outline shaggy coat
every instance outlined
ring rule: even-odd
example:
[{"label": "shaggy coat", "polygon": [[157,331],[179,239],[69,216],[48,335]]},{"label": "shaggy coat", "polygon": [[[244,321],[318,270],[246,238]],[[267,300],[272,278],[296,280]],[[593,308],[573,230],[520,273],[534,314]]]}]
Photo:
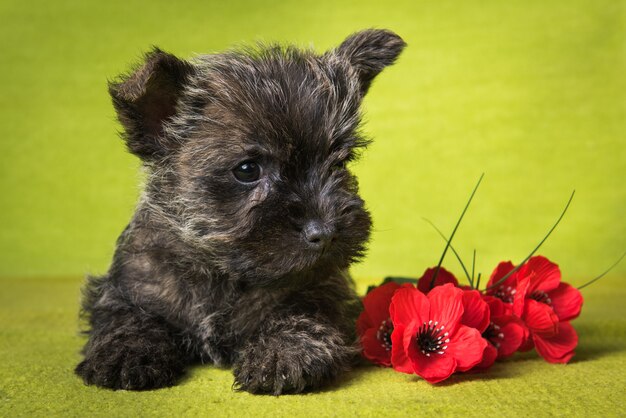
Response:
[{"label": "shaggy coat", "polygon": [[372,222],[358,193],[356,180],[346,166],[368,142],[359,131],[359,106],[374,77],[397,58],[405,44],[396,34],[385,30],[367,30],[351,35],[337,48],[320,55],[312,51],[274,45],[238,49],[185,61],[157,49],[146,55],[143,65],[109,86],[129,150],[142,159],[147,172],[146,186],[133,218],[119,238],[110,270],[102,277],[90,277],[84,289],[83,313],[90,326],[83,360],[75,370],[86,383],[116,389],[148,389],[174,385],[188,364],[199,361],[234,366],[235,386],[248,392],[277,394],[317,389],[347,370],[356,355],[354,325],[361,306],[346,269],[363,255]]}]

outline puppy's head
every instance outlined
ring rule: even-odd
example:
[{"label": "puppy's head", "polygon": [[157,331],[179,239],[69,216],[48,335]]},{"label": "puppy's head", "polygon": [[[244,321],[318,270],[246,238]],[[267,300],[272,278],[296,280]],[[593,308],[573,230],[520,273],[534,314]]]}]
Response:
[{"label": "puppy's head", "polygon": [[384,67],[393,63],[405,45],[397,35],[385,30],[368,30],[351,35],[337,48],[320,56],[309,50],[275,46],[241,49],[220,54],[201,56],[189,63],[157,49],[147,55],[144,64],[131,74],[110,85],[111,94],[124,129],[128,148],[142,159],[150,169],[144,204],[185,241],[206,255],[211,263],[230,275],[257,283],[271,282],[316,268],[344,268],[363,255],[371,224],[370,218],[358,194],[356,180],[346,166],[367,143],[359,131],[359,106],[373,79]]}]

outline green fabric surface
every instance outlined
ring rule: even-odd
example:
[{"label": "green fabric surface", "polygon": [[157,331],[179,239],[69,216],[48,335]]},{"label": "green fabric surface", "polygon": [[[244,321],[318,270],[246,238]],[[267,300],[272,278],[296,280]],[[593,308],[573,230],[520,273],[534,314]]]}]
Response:
[{"label": "green fabric surface", "polygon": [[[487,275],[500,260],[522,260],[554,222],[572,189],[578,190],[570,212],[540,252],[560,264],[566,281],[579,285],[607,268],[626,248],[626,186],[626,2],[622,0],[472,0],[468,1],[376,0],[194,1],[136,0],[84,1],[0,1],[0,342],[0,416],[239,416],[452,415],[547,415],[625,416],[626,316],[624,282],[626,261],[584,292],[583,316],[573,323],[581,336],[578,354],[569,366],[551,365],[529,353],[495,366],[488,374],[456,377],[436,387],[416,378],[371,366],[355,370],[336,386],[319,393],[298,396],[262,397],[231,391],[231,371],[195,366],[178,387],[145,393],[115,392],[84,386],[72,373],[82,341],[77,332],[80,276],[106,271],[117,237],[132,214],[142,177],[138,161],[124,150],[105,82],[123,72],[153,44],[182,57],[222,50],[243,41],[263,40],[313,44],[318,52],[337,45],[351,32],[368,27],[389,28],[401,35],[409,45],[396,65],[385,70],[375,81],[365,101],[365,132],[376,140],[354,167],[375,225],[368,257],[352,270],[361,291],[387,275],[417,276],[438,261],[444,243],[421,218],[426,216],[449,234],[479,174],[487,173],[454,243],[466,261],[477,248],[477,270]],[[457,274],[461,272],[450,253],[444,265]]]},{"label": "green fabric surface", "polygon": [[[303,395],[257,396],[231,390],[233,379],[230,371],[207,366],[194,366],[178,386],[149,392],[113,391],[86,386],[72,373],[82,342],[76,331],[76,309],[81,279],[0,279],[0,360],[0,417],[29,416],[102,417],[153,416],[431,416],[443,415],[484,416],[624,416],[626,412],[626,318],[624,314],[625,289],[622,280],[607,280],[583,290],[585,300],[581,317],[573,323],[581,336],[576,357],[569,365],[548,364],[534,354],[517,355],[482,374],[454,376],[444,384],[433,386],[416,377],[373,366],[360,368],[346,375],[344,380],[322,392]],[[361,291],[366,283],[359,282]]]}]

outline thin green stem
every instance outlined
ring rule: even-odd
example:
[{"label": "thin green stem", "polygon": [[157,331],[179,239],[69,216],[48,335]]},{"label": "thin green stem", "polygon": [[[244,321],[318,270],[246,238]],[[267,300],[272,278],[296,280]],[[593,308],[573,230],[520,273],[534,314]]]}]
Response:
[{"label": "thin green stem", "polygon": [[556,222],[540,242],[530,254],[520,263],[516,267],[503,277],[495,283],[488,287],[486,290],[490,290],[497,287],[517,271],[534,255],[547,239],[555,229],[558,225],[564,216],[568,209],[572,201],[575,194],[575,189],[571,195],[565,207]]},{"label": "thin green stem", "polygon": [[601,274],[595,278],[584,284],[578,287],[579,290],[584,288],[598,280],[605,276],[608,273],[623,260],[626,255],[626,251],[618,260],[605,271]]},{"label": "thin green stem", "polygon": [[477,282],[476,289],[479,289],[481,278],[481,273],[478,273]]},{"label": "thin green stem", "polygon": [[[450,244],[450,248],[456,257],[462,268],[471,286],[473,287],[473,281],[468,272],[465,265],[462,260],[460,256],[453,246],[451,245]],[[447,239],[440,229],[431,221],[429,219],[422,217],[422,219],[433,227],[443,239],[445,241],[447,241]]]},{"label": "thin green stem", "polygon": [[[471,275],[472,279],[472,283],[473,283],[475,275],[475,271],[476,253],[476,249],[473,250],[472,267],[472,273]],[[479,286],[474,287],[477,289],[478,287]]]},{"label": "thin green stem", "polygon": [[430,284],[430,288],[433,289],[438,274],[448,249],[455,234],[469,206],[482,180],[484,176],[484,173],[482,173],[466,205],[461,214],[449,239],[448,239],[445,247],[438,264],[435,270]]}]

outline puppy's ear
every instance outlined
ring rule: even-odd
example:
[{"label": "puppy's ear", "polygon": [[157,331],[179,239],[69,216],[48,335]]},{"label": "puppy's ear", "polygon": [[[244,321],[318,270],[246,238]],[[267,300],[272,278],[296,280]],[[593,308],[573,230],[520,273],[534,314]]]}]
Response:
[{"label": "puppy's ear", "polygon": [[144,64],[129,75],[122,76],[116,81],[109,83],[109,90],[119,119],[125,130],[125,138],[129,150],[146,161],[155,160],[167,155],[170,145],[164,136],[164,123],[175,114],[178,101],[189,76],[193,73],[194,68],[191,64],[156,48],[145,56]]},{"label": "puppy's ear", "polygon": [[347,59],[356,70],[358,74],[361,85],[361,90],[363,95],[367,93],[373,79],[387,66],[393,64],[406,45],[406,43],[396,34],[388,30],[368,29],[350,35],[336,50],[337,53]]}]

